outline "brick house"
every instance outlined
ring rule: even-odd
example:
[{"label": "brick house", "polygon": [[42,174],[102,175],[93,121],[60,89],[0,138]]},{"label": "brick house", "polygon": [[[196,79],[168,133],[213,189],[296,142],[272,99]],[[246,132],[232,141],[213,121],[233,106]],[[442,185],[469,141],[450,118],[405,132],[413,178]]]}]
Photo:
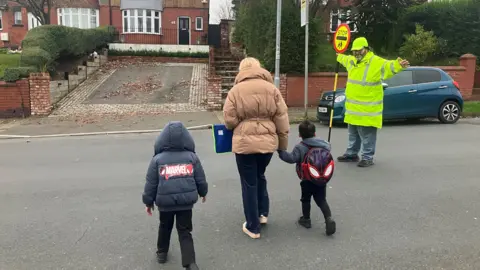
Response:
[{"label": "brick house", "polygon": [[[132,0],[121,0],[119,11],[112,14],[113,25],[115,25],[121,34],[121,41],[128,43],[153,44],[176,44],[185,45],[206,44],[207,40],[209,16],[209,0],[144,0],[140,1]],[[108,0],[101,0],[101,2],[108,2]]]},{"label": "brick house", "polygon": [[[183,44],[187,45],[206,44],[207,40],[209,13],[209,0],[84,0],[56,0],[50,12],[50,24],[55,25],[62,25],[86,29],[109,25],[115,26],[119,32],[121,41],[130,43],[147,44]],[[0,47],[6,47],[19,46],[29,30],[40,25],[39,21],[26,8],[8,0],[0,0]]]},{"label": "brick house", "polygon": [[342,21],[343,18],[348,18],[351,13],[351,8],[350,8],[353,4],[353,0],[338,0],[337,3],[329,3],[324,12],[322,18],[326,18],[324,26],[325,26],[324,31],[332,37],[337,28],[339,24],[345,23],[349,24],[352,32],[354,33],[357,32],[356,26],[352,22],[348,21]]}]

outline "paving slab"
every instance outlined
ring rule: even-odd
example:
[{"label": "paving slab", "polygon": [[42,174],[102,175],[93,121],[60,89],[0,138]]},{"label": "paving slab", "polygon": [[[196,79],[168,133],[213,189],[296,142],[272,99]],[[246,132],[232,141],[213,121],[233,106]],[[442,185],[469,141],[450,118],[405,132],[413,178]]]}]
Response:
[{"label": "paving slab", "polygon": [[156,64],[152,63],[150,65],[144,64],[133,66],[119,68],[92,93],[84,102],[86,104],[132,104],[155,103],[159,104],[172,103],[188,103],[189,101],[192,76],[193,70],[193,66],[180,66]]}]

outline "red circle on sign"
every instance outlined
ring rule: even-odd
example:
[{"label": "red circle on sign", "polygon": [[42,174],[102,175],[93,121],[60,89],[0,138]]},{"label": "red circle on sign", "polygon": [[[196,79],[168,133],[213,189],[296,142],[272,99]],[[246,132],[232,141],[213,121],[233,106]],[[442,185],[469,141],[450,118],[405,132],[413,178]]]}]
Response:
[{"label": "red circle on sign", "polygon": [[[348,50],[349,44],[351,40],[351,32],[350,28],[348,24],[343,23],[338,26],[333,38],[333,42],[334,48],[337,53],[343,53]],[[338,30],[341,28],[346,28],[348,32],[347,37],[347,39],[344,44],[343,49],[339,49],[338,50],[336,40],[337,42],[337,38]]]}]

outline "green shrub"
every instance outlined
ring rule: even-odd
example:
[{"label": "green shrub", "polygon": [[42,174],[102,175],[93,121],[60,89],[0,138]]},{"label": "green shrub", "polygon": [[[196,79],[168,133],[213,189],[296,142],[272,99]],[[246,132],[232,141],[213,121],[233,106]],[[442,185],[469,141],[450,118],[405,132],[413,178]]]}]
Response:
[{"label": "green shrub", "polygon": [[[275,66],[276,46],[276,8],[275,1],[271,0],[258,0],[254,1],[246,1],[239,6],[236,16],[234,36],[234,41],[243,44],[248,55],[257,58],[269,71],[273,71]],[[281,56],[280,67],[281,73],[304,73],[305,43],[305,28],[300,26],[300,16],[299,7],[295,1],[283,1],[282,8],[281,43]],[[317,71],[319,56],[322,52],[318,49],[323,40],[326,40],[326,36],[321,35],[323,23],[321,19],[315,14],[310,14],[309,29],[309,71]]]},{"label": "green shrub", "polygon": [[37,68],[33,67],[11,67],[5,69],[3,79],[4,80],[8,82],[13,82],[18,80],[22,78],[28,77],[30,73],[37,72],[38,70]]},{"label": "green shrub", "polygon": [[437,38],[432,31],[425,31],[422,25],[417,24],[415,34],[411,34],[405,35],[405,41],[400,50],[400,54],[405,58],[409,59],[410,62],[415,65],[422,64],[430,57],[439,49],[439,44]]},{"label": "green shrub", "polygon": [[203,58],[207,58],[209,57],[209,53],[199,52],[194,53],[184,52],[170,52],[160,51],[146,50],[136,51],[132,50],[124,51],[113,50],[109,50],[108,53],[111,56],[142,56],[163,57],[178,57]]},{"label": "green shrub", "polygon": [[51,72],[55,71],[55,63],[57,59],[65,57],[75,57],[82,56],[93,51],[107,46],[108,43],[113,41],[116,33],[115,28],[110,26],[91,29],[84,29],[55,25],[44,25],[33,29],[28,32],[22,43],[23,49],[21,63],[22,66],[34,66],[40,69],[45,69]]},{"label": "green shrub", "polygon": [[[480,36],[478,33],[480,26],[480,1],[476,0],[468,0],[446,1],[439,0],[426,3],[409,8],[403,13],[397,24],[398,29],[398,33],[415,33],[416,24],[420,24],[427,30],[433,31],[434,35],[439,39],[440,46],[440,50],[436,55],[444,57],[458,57],[466,53],[471,53],[475,55],[480,55]],[[398,37],[400,40],[404,37]]]}]

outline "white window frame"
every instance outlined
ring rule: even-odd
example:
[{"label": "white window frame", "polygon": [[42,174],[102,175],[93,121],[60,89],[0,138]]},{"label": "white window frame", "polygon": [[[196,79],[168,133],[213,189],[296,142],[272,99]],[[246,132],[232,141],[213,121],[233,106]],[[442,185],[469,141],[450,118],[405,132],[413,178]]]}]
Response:
[{"label": "white window frame", "polygon": [[[197,31],[201,31],[205,30],[203,28],[204,24],[203,17],[196,17],[195,20],[195,30]],[[199,18],[201,21],[201,26],[202,27],[198,28],[198,22]]]},{"label": "white window frame", "polygon": [[[14,25],[22,25],[23,23],[22,13],[21,10],[19,11],[15,11],[13,15],[14,15]],[[19,14],[19,19],[17,22],[17,17]]]},{"label": "white window frame", "polygon": [[2,17],[3,19],[2,14],[3,16],[1,9],[0,11],[0,30],[4,29],[3,28],[3,24]]},{"label": "white window frame", "polygon": [[[162,12],[158,10],[140,9],[126,9],[121,11],[122,13],[122,28],[123,34],[138,34],[161,35],[162,33]],[[155,22],[158,21],[158,32],[155,32]],[[147,19],[150,19],[150,32],[147,26]],[[150,12],[150,16],[147,16],[147,12]],[[140,27],[139,20],[142,18]],[[125,20],[127,20],[127,25],[125,25]],[[129,25],[133,22],[133,26]],[[141,14],[139,17],[139,12]]]},{"label": "white window frame", "polygon": [[[90,29],[94,28],[99,27],[99,9],[81,8],[59,8],[57,11],[58,25],[61,25],[71,27],[75,27],[83,29]],[[76,16],[78,20],[78,26],[74,26],[73,21],[74,16]],[[91,21],[94,16],[96,23],[95,27],[92,28]],[[85,25],[85,20],[88,26],[86,28],[81,26]],[[68,23],[65,23],[65,18],[68,17]],[[92,11],[95,11],[95,15],[92,14]]]},{"label": "white window frame", "polygon": [[[332,27],[334,24],[334,17],[338,18],[337,19],[337,26],[343,23],[346,23],[350,25],[352,24],[352,22],[347,20],[345,22],[341,20],[341,16],[344,15],[349,16],[351,15],[351,11],[352,10],[348,9],[335,8],[330,11],[330,17],[329,32],[331,33],[335,33],[336,31],[336,29],[332,29]],[[357,26],[355,25],[354,24],[353,29],[350,29],[352,33],[353,32],[357,32]]]},{"label": "white window frame", "polygon": [[30,12],[27,13],[28,24],[28,28],[29,30],[42,25],[38,19]]}]

